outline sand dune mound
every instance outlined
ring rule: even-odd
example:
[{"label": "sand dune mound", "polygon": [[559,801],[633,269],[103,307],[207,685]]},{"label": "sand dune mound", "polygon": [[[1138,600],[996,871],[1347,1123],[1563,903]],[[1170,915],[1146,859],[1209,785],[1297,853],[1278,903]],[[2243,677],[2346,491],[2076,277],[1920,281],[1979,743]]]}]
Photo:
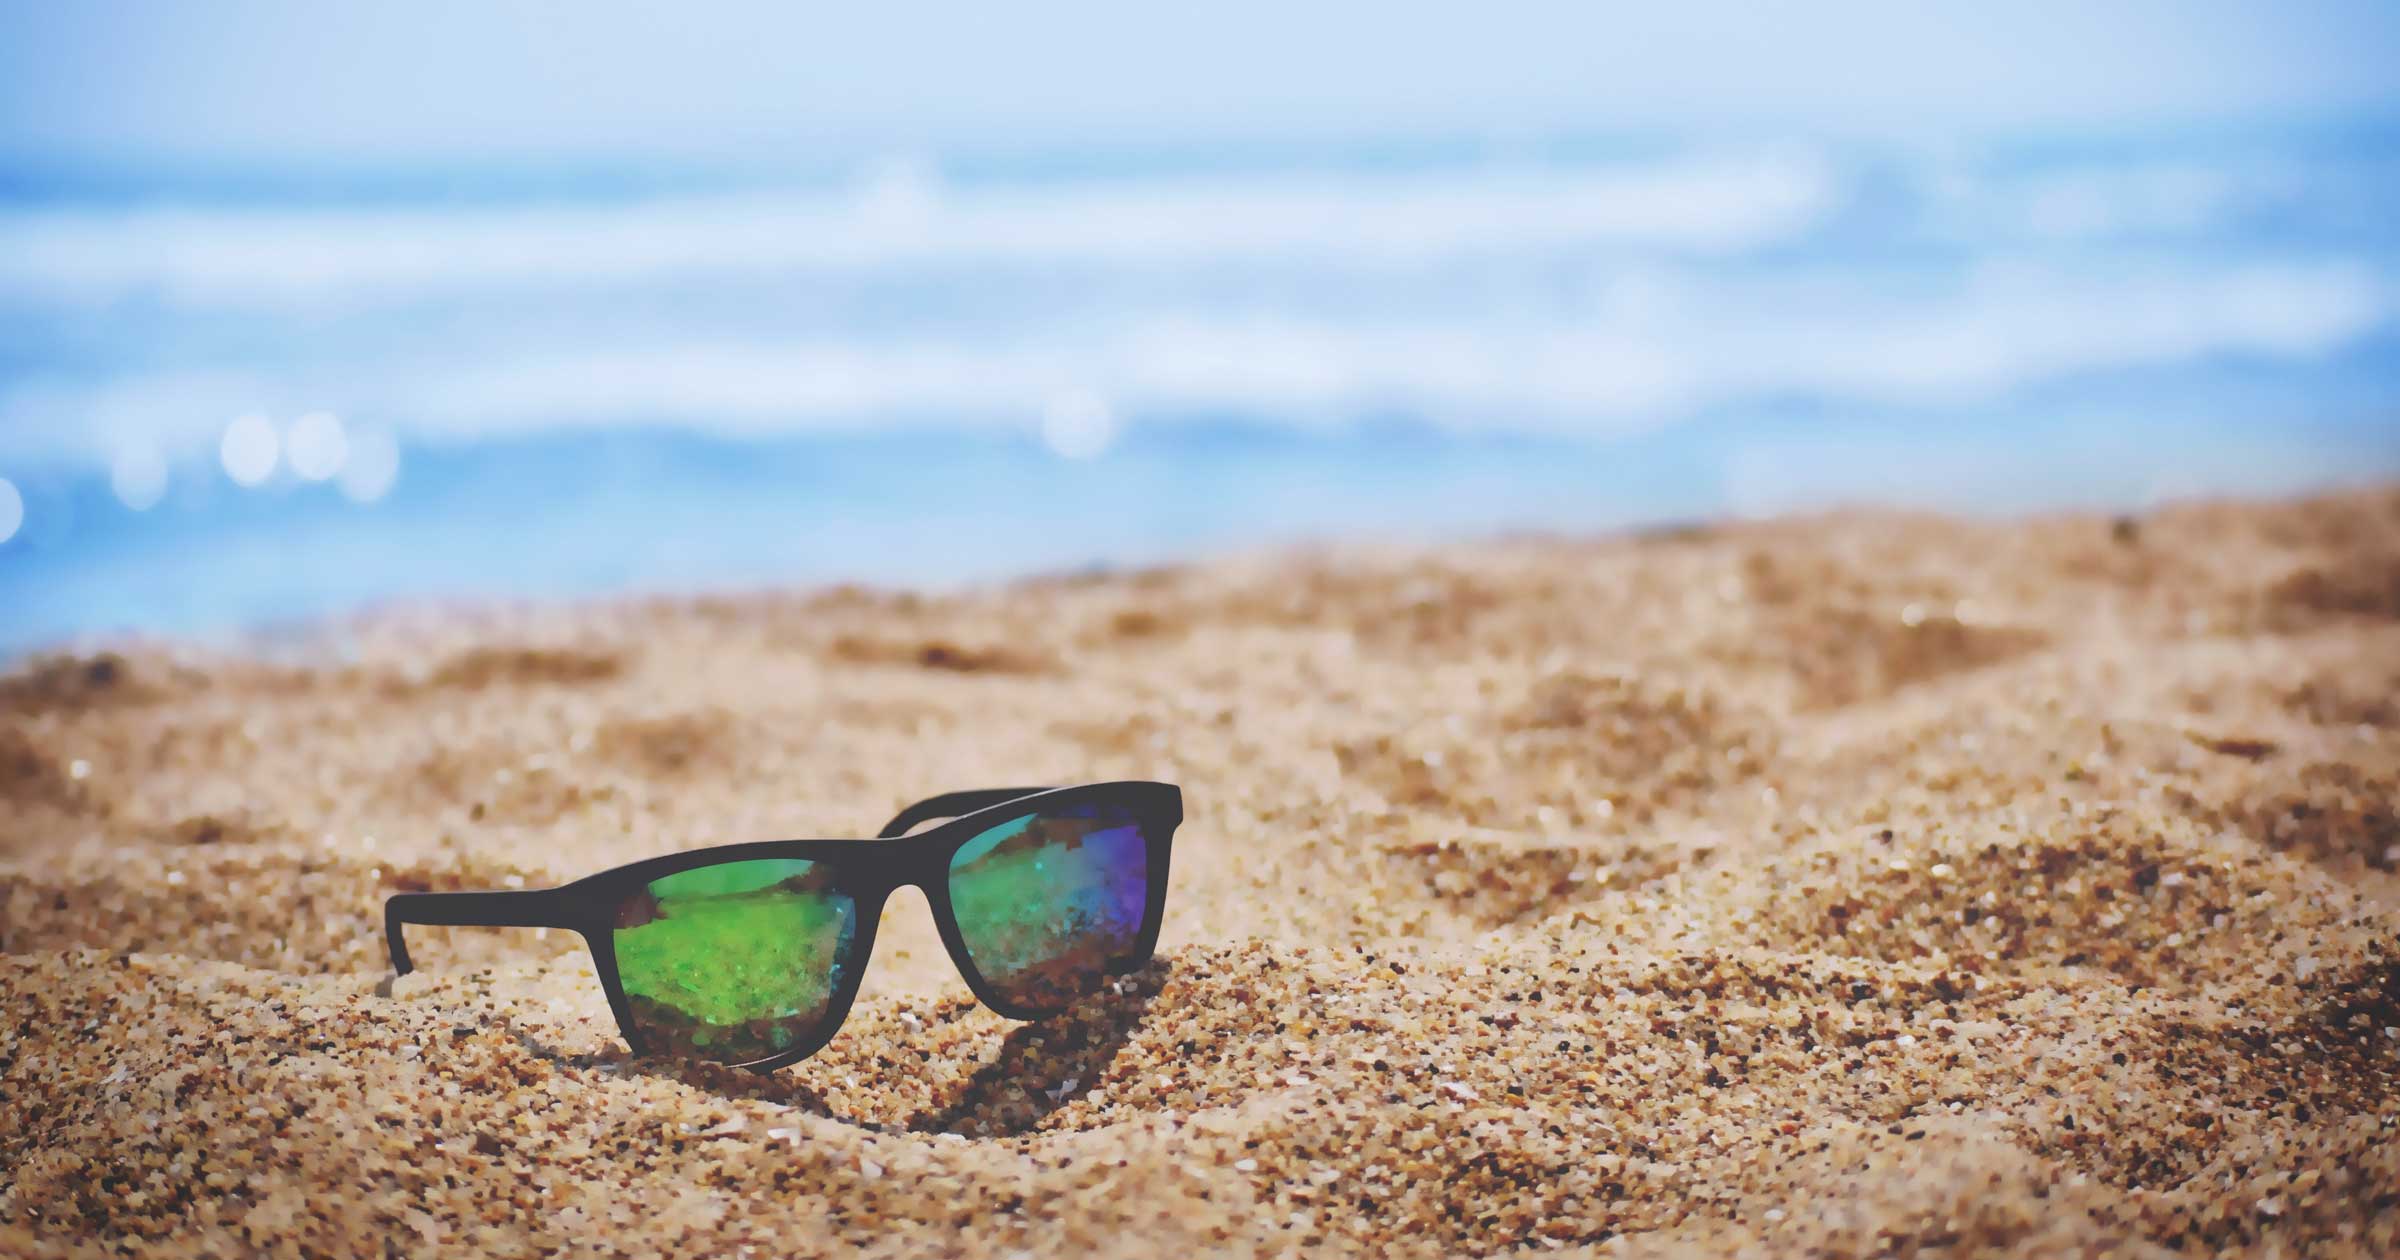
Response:
[{"label": "sand dune mound", "polygon": [[[1997,525],[1871,515],[1406,552],[1341,548],[932,597],[861,590],[508,612],[391,614],[254,661],[172,648],[38,659],[0,678],[0,1252],[120,1254],[1417,1254],[2400,1254],[2400,492]],[[400,890],[543,885],[662,851],[749,838],[867,835],[906,800],[948,788],[1122,777],[1177,780],[1189,798],[1161,958],[1110,994],[1047,1024],[1008,1024],[964,994],[914,893],[894,898],[859,1009],[819,1056],[771,1077],[626,1056],[578,941],[562,933],[424,929],[418,974],[394,981],[381,942],[381,898]]]}]

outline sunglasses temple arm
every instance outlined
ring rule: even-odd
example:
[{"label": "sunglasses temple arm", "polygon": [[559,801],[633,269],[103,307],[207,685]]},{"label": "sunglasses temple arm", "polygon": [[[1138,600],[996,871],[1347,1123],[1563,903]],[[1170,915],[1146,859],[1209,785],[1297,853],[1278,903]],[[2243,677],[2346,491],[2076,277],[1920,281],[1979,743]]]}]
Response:
[{"label": "sunglasses temple arm", "polygon": [[534,927],[575,928],[570,904],[560,889],[539,889],[436,893],[397,893],[386,900],[386,937],[395,972],[407,976],[413,969],[402,932],[403,924],[453,926]]},{"label": "sunglasses temple arm", "polygon": [[923,822],[960,816],[1027,795],[1053,790],[1048,787],[1016,787],[959,791],[928,798],[909,806],[891,820],[878,834],[878,838],[896,838]]},{"label": "sunglasses temple arm", "polygon": [[1017,787],[960,791],[928,798],[909,806],[891,820],[878,834],[878,838],[894,838],[905,834],[912,828],[926,821],[960,816],[1021,797],[1052,790],[1048,787]]}]

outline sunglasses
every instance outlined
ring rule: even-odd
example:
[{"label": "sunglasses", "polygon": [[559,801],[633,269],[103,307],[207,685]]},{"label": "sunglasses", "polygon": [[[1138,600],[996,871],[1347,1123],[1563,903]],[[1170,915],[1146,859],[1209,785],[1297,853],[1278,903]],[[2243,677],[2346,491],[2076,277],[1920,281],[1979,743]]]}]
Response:
[{"label": "sunglasses", "polygon": [[[1160,930],[1172,834],[1183,818],[1180,788],[1160,782],[1115,782],[1072,787],[965,791],[931,798],[904,809],[872,840],[788,840],[713,847],[640,861],[549,889],[395,894],[386,901],[386,929],[393,966],[402,976],[412,971],[402,925],[551,927],[583,935],[622,1034],[636,1055],[667,1054],[768,1071],[806,1058],[833,1038],[857,994],[885,900],[899,886],[924,890],[944,945],[978,1000],[1012,1020],[1055,1014],[1150,960]],[[914,835],[911,828],[944,817],[953,820]]]}]

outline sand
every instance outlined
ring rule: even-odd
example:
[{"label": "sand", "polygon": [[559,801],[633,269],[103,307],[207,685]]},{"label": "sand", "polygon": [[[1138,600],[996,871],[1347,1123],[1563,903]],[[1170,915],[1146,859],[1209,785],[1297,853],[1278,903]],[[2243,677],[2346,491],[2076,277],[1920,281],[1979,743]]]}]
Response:
[{"label": "sand", "polygon": [[[2400,1253],[2400,489],[2000,525],[1878,514],[1438,548],[1292,551],[936,597],[851,589],[584,607],[396,611],[228,652],[173,644],[20,663],[0,696],[0,1254],[639,1255],[1379,1255]],[[1016,1026],[971,1004],[911,891],[893,900],[859,1009],[819,1057],[771,1076],[628,1058],[576,939],[561,933],[421,929],[418,975],[394,981],[380,940],[380,899],[396,890],[539,885],[682,847],[754,838],[868,835],[907,800],[959,787],[1129,777],[1179,781],[1188,801],[1159,963],[1069,1019]]]}]

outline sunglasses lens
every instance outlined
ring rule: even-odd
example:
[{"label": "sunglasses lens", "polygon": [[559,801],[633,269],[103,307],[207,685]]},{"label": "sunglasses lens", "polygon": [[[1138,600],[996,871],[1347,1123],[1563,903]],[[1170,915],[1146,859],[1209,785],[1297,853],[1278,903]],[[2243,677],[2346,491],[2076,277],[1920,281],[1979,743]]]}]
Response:
[{"label": "sunglasses lens", "polygon": [[796,860],[759,860],[727,863],[684,871],[650,882],[618,906],[613,937],[619,979],[641,1039],[654,1051],[737,1065],[771,1058],[800,1044],[820,1026],[855,962],[856,908],[852,897],[831,887],[825,864]]},{"label": "sunglasses lens", "polygon": [[1047,1012],[1061,1008],[1104,983],[1112,965],[1133,961],[1149,907],[1148,843],[1139,821],[1122,807],[1089,804],[1021,817],[986,830],[957,849],[950,863],[948,885],[954,916],[967,953],[988,985],[1017,1007]]}]

